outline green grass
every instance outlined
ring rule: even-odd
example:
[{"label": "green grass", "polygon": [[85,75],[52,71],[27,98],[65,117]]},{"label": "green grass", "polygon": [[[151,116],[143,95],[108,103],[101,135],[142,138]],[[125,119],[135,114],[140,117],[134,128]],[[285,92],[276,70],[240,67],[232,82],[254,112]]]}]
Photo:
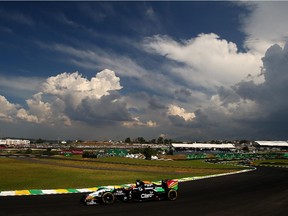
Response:
[{"label": "green grass", "polygon": [[288,166],[288,159],[266,159],[264,160],[257,160],[253,162],[256,165],[281,165]]},{"label": "green grass", "polygon": [[[219,173],[229,172],[238,169],[232,166],[208,164],[200,161],[149,161],[133,159],[119,158],[110,158],[96,159],[102,163],[88,163],[87,160],[76,161],[72,160],[65,161],[61,160],[48,160],[56,164],[42,164],[37,162],[37,160],[33,161],[20,160],[11,158],[0,158],[0,191],[9,190],[36,189],[48,189],[71,188],[82,188],[106,185],[121,184],[134,182],[135,179],[156,180],[171,178],[177,178],[195,176],[200,176]],[[74,168],[75,165],[86,166],[99,166],[99,164],[102,166],[113,167],[117,169],[121,167],[128,170],[123,171],[111,170],[96,170],[80,168]],[[136,169],[145,170],[145,172],[138,172],[128,171],[131,167],[135,170]],[[62,164],[71,165],[71,167],[63,167]],[[173,166],[172,168],[168,166]]]},{"label": "green grass", "polygon": [[202,160],[180,160],[168,161],[154,160],[150,160],[134,159],[122,157],[106,157],[95,159],[84,159],[77,157],[79,156],[74,156],[72,157],[66,157],[67,160],[71,160],[72,161],[75,159],[83,161],[92,161],[106,163],[108,164],[131,165],[156,166],[175,167],[179,167],[208,168],[213,168],[217,169],[222,168],[228,168],[235,169],[235,166],[224,164],[215,164],[207,163]]}]

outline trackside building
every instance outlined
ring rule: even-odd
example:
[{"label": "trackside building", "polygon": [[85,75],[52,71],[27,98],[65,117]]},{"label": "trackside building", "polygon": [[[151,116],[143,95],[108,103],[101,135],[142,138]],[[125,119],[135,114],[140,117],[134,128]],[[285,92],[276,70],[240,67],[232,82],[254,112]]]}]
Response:
[{"label": "trackside building", "polygon": [[30,140],[14,139],[1,139],[0,141],[0,145],[8,147],[29,147],[30,144]]},{"label": "trackside building", "polygon": [[288,142],[286,141],[255,141],[254,144],[255,147],[260,150],[288,150]]},{"label": "trackside building", "polygon": [[226,144],[216,144],[198,143],[185,144],[179,143],[172,143],[172,147],[173,147],[175,151],[199,151],[203,152],[216,151],[233,151],[235,150],[235,146],[234,145],[230,143]]}]

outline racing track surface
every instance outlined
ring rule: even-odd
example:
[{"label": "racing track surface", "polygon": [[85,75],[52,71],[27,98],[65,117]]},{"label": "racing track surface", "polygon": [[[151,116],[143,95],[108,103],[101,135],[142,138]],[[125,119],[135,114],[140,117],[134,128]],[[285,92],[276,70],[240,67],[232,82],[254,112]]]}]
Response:
[{"label": "racing track surface", "polygon": [[240,174],[180,183],[179,188],[179,198],[175,201],[155,201],[135,203],[124,203],[118,202],[109,206],[100,205],[94,206],[86,206],[79,204],[80,194],[50,195],[18,196],[14,197],[0,197],[0,215],[3,216],[61,216],[85,216],[83,215],[92,216],[102,215],[117,216],[121,215],[130,216],[149,216],[154,215],[161,216],[188,215],[217,215],[221,216],[252,215],[267,216],[288,215],[288,169],[260,167],[255,171]]}]

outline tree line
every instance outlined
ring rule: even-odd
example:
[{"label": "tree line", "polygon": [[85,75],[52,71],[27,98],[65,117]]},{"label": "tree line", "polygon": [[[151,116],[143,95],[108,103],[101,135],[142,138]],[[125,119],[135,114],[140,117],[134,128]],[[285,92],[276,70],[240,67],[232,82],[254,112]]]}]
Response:
[{"label": "tree line", "polygon": [[138,137],[134,139],[132,139],[129,137],[127,137],[124,141],[124,142],[129,144],[130,143],[150,144],[171,144],[172,142],[172,140],[170,139],[165,138],[165,140],[163,137],[159,137],[156,139],[146,140],[146,139],[142,137]]}]

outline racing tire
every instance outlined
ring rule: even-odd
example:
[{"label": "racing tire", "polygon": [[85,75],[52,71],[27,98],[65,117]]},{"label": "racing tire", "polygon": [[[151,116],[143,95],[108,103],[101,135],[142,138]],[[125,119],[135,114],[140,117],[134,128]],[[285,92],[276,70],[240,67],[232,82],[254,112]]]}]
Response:
[{"label": "racing tire", "polygon": [[168,191],[167,195],[167,199],[171,201],[173,201],[177,199],[178,194],[176,190],[172,189]]},{"label": "racing tire", "polygon": [[115,200],[115,196],[110,192],[107,192],[102,195],[102,200],[103,204],[108,205],[109,205],[113,204]]},{"label": "racing tire", "polygon": [[91,198],[87,199],[88,195],[83,195],[81,198],[80,202],[85,205],[87,206],[91,205],[95,205],[97,203],[92,199],[94,198]]}]

